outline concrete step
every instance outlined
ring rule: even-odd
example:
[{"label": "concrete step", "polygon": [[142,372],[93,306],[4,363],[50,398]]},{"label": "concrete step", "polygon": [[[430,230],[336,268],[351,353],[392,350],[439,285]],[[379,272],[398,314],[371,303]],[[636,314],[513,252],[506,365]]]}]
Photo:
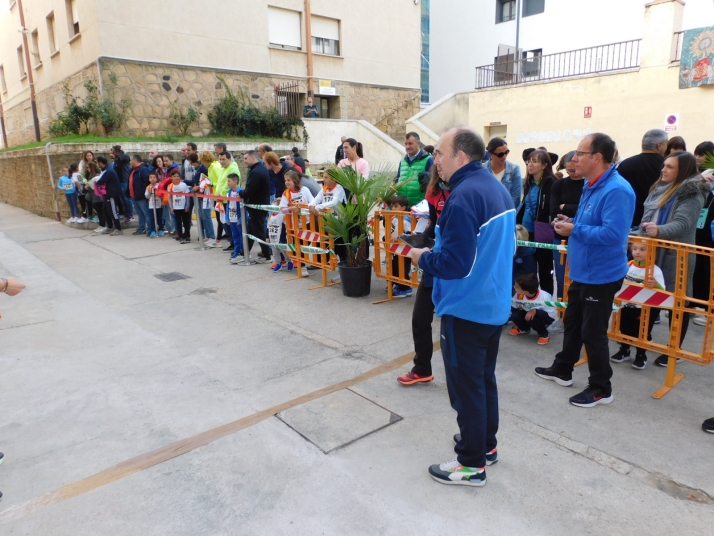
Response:
[{"label": "concrete step", "polygon": [[[72,228],[84,230],[94,230],[99,226],[98,223],[91,222],[83,223],[71,223],[67,220],[64,220],[62,223],[67,226]],[[138,226],[138,219],[127,224],[121,221],[122,229],[137,228]]]}]

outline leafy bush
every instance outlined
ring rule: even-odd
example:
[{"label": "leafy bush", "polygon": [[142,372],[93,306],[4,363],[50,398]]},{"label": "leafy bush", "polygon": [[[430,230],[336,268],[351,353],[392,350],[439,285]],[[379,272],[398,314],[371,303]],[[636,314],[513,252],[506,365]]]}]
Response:
[{"label": "leafy bush", "polygon": [[281,116],[276,108],[260,109],[253,105],[242,89],[235,93],[228,87],[224,79],[219,77],[225,89],[226,95],[214,105],[208,116],[214,134],[232,136],[259,136],[299,140],[299,128],[302,127],[302,138],[305,144],[308,138],[302,118]]},{"label": "leafy bush", "polygon": [[178,105],[173,105],[170,117],[171,124],[181,136],[186,136],[191,125],[199,119],[200,113],[193,106],[189,106],[186,112],[184,114]]},{"label": "leafy bush", "polygon": [[[122,100],[118,106],[112,101],[107,98],[101,99],[99,93],[99,89],[94,79],[88,79],[83,83],[88,95],[85,99],[81,99],[72,93],[67,83],[63,88],[66,104],[65,109],[57,113],[57,118],[50,123],[49,130],[50,136],[59,137],[71,134],[81,134],[82,126],[87,134],[89,130],[89,122],[93,120],[102,127],[107,136],[121,129],[128,109],[131,104],[129,100]],[[118,83],[115,75],[111,74],[107,89],[107,94],[112,95]]]}]

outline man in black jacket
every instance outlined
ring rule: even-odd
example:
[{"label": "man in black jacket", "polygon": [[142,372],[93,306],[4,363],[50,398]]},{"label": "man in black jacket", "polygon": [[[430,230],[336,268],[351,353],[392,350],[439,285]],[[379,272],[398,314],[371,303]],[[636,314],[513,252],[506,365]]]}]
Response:
[{"label": "man in black jacket", "polygon": [[[257,151],[251,150],[245,153],[244,162],[249,171],[245,188],[240,191],[240,197],[245,204],[262,204],[266,205],[270,203],[270,179],[268,170],[260,159]],[[247,208],[248,218],[247,233],[265,241],[267,236],[267,212],[262,210]],[[260,243],[260,248],[264,257],[258,257],[256,263],[269,263],[271,258],[271,248],[265,244]],[[249,256],[254,241],[248,238],[248,250],[244,254]]]},{"label": "man in black jacket", "polygon": [[292,153],[293,161],[294,161],[296,165],[300,167],[303,173],[306,173],[305,161],[303,157],[299,154],[299,150],[297,146],[292,148]]},{"label": "man in black jacket", "polygon": [[120,221],[120,214],[123,210],[123,197],[122,188],[118,177],[114,169],[108,167],[107,160],[104,156],[98,156],[97,161],[99,168],[103,171],[100,177],[96,182],[96,186],[105,186],[106,192],[103,196],[104,209],[106,214],[107,225],[106,232],[110,232],[110,235],[114,236],[123,234]]},{"label": "man in black jacket", "polygon": [[148,202],[145,196],[145,192],[149,182],[148,178],[150,169],[144,164],[140,155],[134,154],[131,160],[132,169],[128,178],[129,190],[129,194],[135,207],[139,217],[139,224],[137,230],[132,234],[137,235],[146,234],[149,227],[148,223],[150,215],[148,207]]},{"label": "man in black jacket", "polygon": [[618,167],[618,172],[633,188],[636,198],[635,210],[632,221],[632,227],[639,226],[644,210],[644,203],[653,184],[660,178],[665,158],[664,154],[666,150],[668,135],[663,129],[653,129],[646,132],[642,141],[642,152],[638,155],[633,156],[622,161]]},{"label": "man in black jacket", "polygon": [[128,177],[131,170],[131,166],[130,157],[121,150],[121,146],[116,145],[111,148],[110,153],[114,163],[114,170],[117,176],[121,186],[122,192],[124,198],[122,204],[126,223],[130,222],[133,216],[133,208],[130,196],[128,190]]},{"label": "man in black jacket", "polygon": [[342,160],[346,157],[344,151],[343,145],[345,141],[347,138],[343,135],[341,138],[341,143],[339,147],[337,149],[335,156],[335,163],[336,165]]}]

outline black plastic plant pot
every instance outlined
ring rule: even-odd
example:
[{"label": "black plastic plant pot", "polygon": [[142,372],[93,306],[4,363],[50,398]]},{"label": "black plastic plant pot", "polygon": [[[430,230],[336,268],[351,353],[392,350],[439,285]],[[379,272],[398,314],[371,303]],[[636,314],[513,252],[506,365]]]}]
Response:
[{"label": "black plastic plant pot", "polygon": [[338,268],[340,276],[343,295],[349,297],[364,297],[370,295],[371,286],[372,264],[370,260],[365,265],[358,267],[348,267],[338,263]]}]

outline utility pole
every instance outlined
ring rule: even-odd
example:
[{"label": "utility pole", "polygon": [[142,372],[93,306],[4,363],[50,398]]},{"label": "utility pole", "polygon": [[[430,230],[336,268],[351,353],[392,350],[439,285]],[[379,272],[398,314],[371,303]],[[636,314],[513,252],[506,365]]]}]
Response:
[{"label": "utility pole", "polygon": [[40,141],[41,139],[39,121],[38,117],[34,84],[33,67],[30,61],[30,55],[27,34],[27,30],[25,26],[24,14],[22,0],[17,0],[18,9],[20,16],[21,31],[23,38],[23,46],[25,54],[26,71],[29,83],[31,104],[36,141]]},{"label": "utility pole", "polygon": [[519,49],[520,45],[520,32],[521,10],[521,0],[517,0],[516,11],[516,50],[514,55],[516,70],[516,82],[520,81],[521,64],[520,59],[520,53]]},{"label": "utility pole", "polygon": [[314,96],[313,64],[311,26],[311,11],[310,0],[304,0],[305,23],[306,33],[307,68],[307,77],[308,75],[307,86],[308,96]]}]

